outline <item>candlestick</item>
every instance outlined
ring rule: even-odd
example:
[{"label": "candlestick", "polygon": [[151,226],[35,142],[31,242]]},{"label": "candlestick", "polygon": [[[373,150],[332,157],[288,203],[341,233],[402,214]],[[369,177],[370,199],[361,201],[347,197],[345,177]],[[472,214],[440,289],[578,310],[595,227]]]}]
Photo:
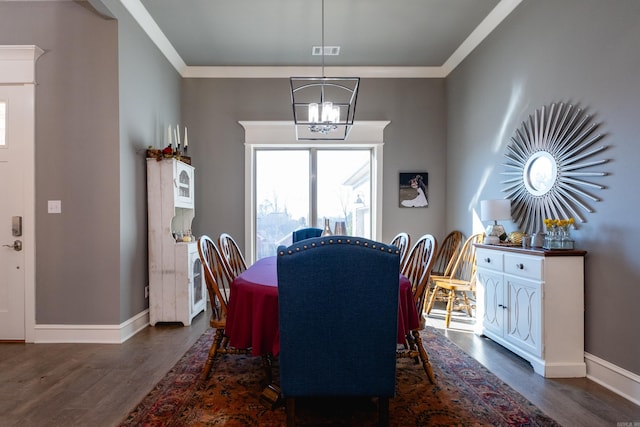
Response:
[{"label": "candlestick", "polygon": [[187,128],[185,125],[184,138],[184,146],[185,150],[186,150],[188,146],[188,141]]},{"label": "candlestick", "polygon": [[175,139],[176,143],[178,142],[178,138],[176,130],[174,128],[173,132],[174,136],[174,141]]}]

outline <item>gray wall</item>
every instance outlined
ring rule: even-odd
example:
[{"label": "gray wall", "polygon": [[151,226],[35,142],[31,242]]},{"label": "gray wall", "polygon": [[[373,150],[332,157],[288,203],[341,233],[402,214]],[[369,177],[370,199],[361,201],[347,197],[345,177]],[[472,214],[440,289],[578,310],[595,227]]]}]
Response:
[{"label": "gray wall", "polygon": [[165,146],[167,126],[180,124],[180,76],[118,1],[105,2],[118,20],[119,85],[120,173],[120,322],[125,321],[149,306],[144,296],[144,288],[148,282],[146,167],[146,149],[150,146],[161,148]]},{"label": "gray wall", "polygon": [[[469,232],[472,226],[472,209],[479,209],[478,199],[503,197],[501,181],[503,154],[513,132],[527,116],[542,106],[554,102],[566,102],[580,105],[594,115],[593,120],[602,123],[599,130],[607,134],[600,144],[610,146],[603,156],[612,160],[603,167],[611,175],[593,180],[607,186],[606,190],[592,190],[603,201],[590,204],[596,212],[585,215],[587,222],[572,232],[577,248],[587,250],[585,273],[585,351],[637,374],[640,370],[640,331],[637,326],[637,303],[640,299],[640,256],[637,247],[640,236],[637,213],[640,208],[640,193],[634,188],[640,178],[637,160],[640,155],[639,135],[640,85],[637,71],[640,67],[640,51],[637,44],[640,39],[640,2],[633,0],[606,2],[598,0],[525,0],[447,79],[448,174],[447,226]],[[515,230],[515,224],[506,225],[508,231]]]},{"label": "gray wall", "polygon": [[[0,2],[0,44],[36,44],[47,52],[37,60],[36,121],[36,323],[86,325],[119,324],[144,310],[149,304],[144,298],[144,287],[147,283],[145,147],[154,144],[166,121],[177,123],[179,119],[179,76],[140,30],[113,1],[114,12],[123,18],[120,22],[99,16],[86,2]],[[62,200],[62,215],[47,214],[47,200]]]},{"label": "gray wall", "polygon": [[[117,26],[115,21],[105,21],[88,9],[71,2],[54,3],[50,2],[0,2],[0,44],[35,44],[46,51],[36,63],[37,84],[36,96],[36,324],[106,324],[119,322],[119,203],[118,172],[119,168],[117,74]],[[47,214],[47,200],[62,200],[62,215]]]},{"label": "gray wall", "polygon": [[[406,231],[416,238],[425,233],[431,233],[441,240],[445,234],[445,134],[444,81],[440,79],[363,79],[357,105],[357,120],[391,120],[385,131],[383,202],[383,233],[380,240],[389,241],[398,231]],[[237,122],[244,120],[292,120],[288,79],[183,79],[182,107],[183,119],[189,127],[189,151],[196,169],[196,216],[193,229],[196,234],[208,234],[215,237],[224,231],[233,235],[240,245],[244,246],[244,129]],[[424,209],[398,208],[398,171],[426,170],[429,174],[429,207]]]}]

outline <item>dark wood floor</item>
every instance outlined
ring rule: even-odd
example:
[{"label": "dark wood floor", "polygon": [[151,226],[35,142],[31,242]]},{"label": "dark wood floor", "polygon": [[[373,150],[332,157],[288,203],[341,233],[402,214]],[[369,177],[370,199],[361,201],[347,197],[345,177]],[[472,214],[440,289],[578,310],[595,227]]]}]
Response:
[{"label": "dark wood floor", "polygon": [[[149,327],[121,345],[68,344],[0,344],[0,426],[34,427],[39,426],[113,426],[118,424],[193,344],[209,324],[206,315],[200,314],[189,328],[169,325]],[[640,407],[620,397],[587,379],[545,379],[535,374],[527,362],[489,340],[472,334],[468,323],[456,320],[445,334],[457,344],[515,389],[564,426],[618,426],[618,423],[640,423]],[[437,311],[428,320],[429,325],[442,329],[441,317]]]}]

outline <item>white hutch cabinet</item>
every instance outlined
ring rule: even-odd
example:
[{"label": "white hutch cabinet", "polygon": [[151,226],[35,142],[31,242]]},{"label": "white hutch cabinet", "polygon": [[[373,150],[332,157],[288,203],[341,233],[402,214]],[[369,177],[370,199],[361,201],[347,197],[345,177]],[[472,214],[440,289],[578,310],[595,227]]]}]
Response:
[{"label": "white hutch cabinet", "polygon": [[194,167],[173,158],[157,160],[149,157],[147,163],[148,233],[149,275],[149,296],[150,324],[154,325],[159,322],[180,322],[184,325],[190,325],[193,318],[206,308],[206,290],[201,262],[198,255],[197,242],[193,241],[188,242],[182,241],[182,236],[189,234],[195,213],[194,194]]},{"label": "white hutch cabinet", "polygon": [[546,377],[586,377],[586,365],[584,359],[584,259],[585,251],[569,250],[556,250],[550,251],[478,244],[476,257],[477,267],[477,313],[479,332],[497,342],[530,362],[536,373]]}]

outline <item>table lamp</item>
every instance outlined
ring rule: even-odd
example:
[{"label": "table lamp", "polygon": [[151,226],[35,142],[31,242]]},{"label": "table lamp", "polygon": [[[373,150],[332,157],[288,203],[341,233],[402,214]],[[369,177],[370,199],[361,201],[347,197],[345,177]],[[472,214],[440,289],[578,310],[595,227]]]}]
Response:
[{"label": "table lamp", "polygon": [[511,201],[508,199],[493,199],[491,200],[482,200],[480,205],[481,217],[481,221],[493,221],[493,224],[489,224],[485,232],[486,235],[484,243],[487,244],[497,244],[506,239],[507,236],[504,227],[496,222],[499,220],[511,220]]}]

